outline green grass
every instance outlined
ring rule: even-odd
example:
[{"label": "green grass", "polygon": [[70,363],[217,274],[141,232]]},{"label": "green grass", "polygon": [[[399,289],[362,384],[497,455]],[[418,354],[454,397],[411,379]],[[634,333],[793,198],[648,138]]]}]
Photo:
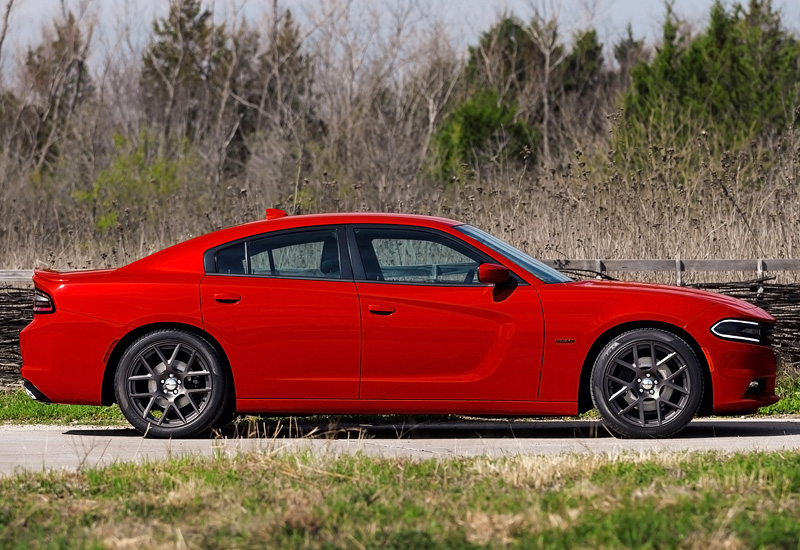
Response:
[{"label": "green grass", "polygon": [[727,455],[718,453],[540,457],[532,456],[418,461],[349,456],[255,453],[232,458],[180,459],[148,464],[124,464],[75,472],[24,473],[0,479],[0,548],[305,548],[472,549],[495,548],[797,548],[800,533],[800,454],[783,452]]},{"label": "green grass", "polygon": [[46,405],[33,400],[27,396],[23,390],[0,392],[0,423],[31,424],[60,424],[105,425],[118,425],[127,423],[117,406],[103,407],[72,405]]},{"label": "green grass", "polygon": [[781,400],[773,405],[759,410],[760,414],[767,415],[773,415],[796,414],[800,413],[800,376],[799,375],[778,377],[776,383],[776,394],[780,396]]}]

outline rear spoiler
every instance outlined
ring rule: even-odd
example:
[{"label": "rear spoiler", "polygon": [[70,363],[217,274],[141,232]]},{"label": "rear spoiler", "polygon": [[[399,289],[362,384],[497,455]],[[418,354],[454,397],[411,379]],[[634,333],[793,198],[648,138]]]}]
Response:
[{"label": "rear spoiler", "polygon": [[50,269],[34,269],[33,280],[43,280],[43,281],[56,283],[63,282],[67,282],[70,280],[68,276],[69,272],[62,272]]}]

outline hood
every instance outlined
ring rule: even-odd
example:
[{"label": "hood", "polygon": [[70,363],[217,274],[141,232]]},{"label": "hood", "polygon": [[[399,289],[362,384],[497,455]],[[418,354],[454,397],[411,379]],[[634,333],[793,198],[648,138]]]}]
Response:
[{"label": "hood", "polygon": [[658,295],[665,298],[675,297],[680,299],[695,298],[710,305],[715,304],[723,305],[735,309],[744,310],[761,309],[751,303],[729,296],[708,291],[675,286],[643,283],[615,281],[585,280],[566,283],[573,289],[581,288],[632,293],[639,293],[647,295]]}]

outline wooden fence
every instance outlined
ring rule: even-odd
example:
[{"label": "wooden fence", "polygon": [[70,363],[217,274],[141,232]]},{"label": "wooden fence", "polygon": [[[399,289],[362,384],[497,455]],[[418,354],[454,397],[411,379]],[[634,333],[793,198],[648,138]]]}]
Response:
[{"label": "wooden fence", "polygon": [[[752,272],[755,278],[761,279],[770,272],[793,271],[800,271],[800,259],[758,259],[736,260],[704,259],[682,259],[678,258],[673,260],[657,259],[547,259],[541,261],[559,270],[603,274],[611,272],[625,273],[668,272],[675,273],[676,284],[680,286],[684,284],[684,273],[732,272]],[[30,281],[34,270],[0,270],[0,283],[13,282],[17,283]]]},{"label": "wooden fence", "polygon": [[769,272],[792,271],[800,271],[800,259],[762,259],[740,260],[698,259],[691,260],[678,258],[674,260],[656,260],[648,259],[644,260],[628,259],[566,259],[542,260],[547,264],[559,270],[604,274],[611,272],[629,273],[634,272],[674,272],[676,284],[680,286],[684,284],[683,275],[687,273],[732,272],[753,272],[756,279],[763,279]]},{"label": "wooden fence", "polygon": [[[545,260],[547,264],[561,270],[578,272],[588,276],[602,275],[611,272],[674,272],[679,285],[684,285],[683,274],[697,272],[753,272],[753,280],[744,282],[700,283],[685,285],[733,296],[755,304],[770,312],[777,320],[775,332],[775,348],[780,351],[786,363],[800,363],[800,284],[774,284],[767,280],[767,274],[779,271],[800,271],[800,260],[757,259],[753,260],[679,260]],[[32,318],[32,292],[29,285],[33,270],[0,270],[0,386],[18,382],[20,361],[18,345],[18,333]]]}]

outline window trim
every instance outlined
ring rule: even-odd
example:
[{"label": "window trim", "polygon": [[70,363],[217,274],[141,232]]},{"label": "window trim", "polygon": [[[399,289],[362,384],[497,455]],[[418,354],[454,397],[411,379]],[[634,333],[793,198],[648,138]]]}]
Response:
[{"label": "window trim", "polygon": [[[430,286],[440,288],[483,288],[493,286],[493,284],[477,282],[472,283],[395,281],[383,281],[367,279],[365,270],[362,263],[355,232],[360,229],[371,230],[404,231],[423,233],[435,236],[446,242],[457,251],[465,255],[474,255],[480,260],[479,264],[486,263],[501,263],[472,245],[447,232],[432,228],[409,225],[379,224],[346,224],[348,250],[353,272],[353,277],[356,282],[366,283],[419,286]],[[515,286],[524,286],[528,284],[524,279],[510,270],[510,283]]]},{"label": "window trim", "polygon": [[[259,279],[274,279],[324,281],[353,281],[353,271],[350,259],[349,249],[345,227],[340,225],[321,225],[266,232],[252,235],[221,244],[207,250],[203,256],[204,271],[206,275],[210,275],[226,277],[243,277]],[[263,274],[254,274],[250,273],[249,243],[261,239],[301,233],[319,232],[322,231],[332,231],[336,233],[340,270],[340,276],[335,278],[331,277],[309,277]],[[245,248],[246,273],[240,274],[218,273],[216,265],[216,255],[219,251],[228,247],[238,245],[243,243]]]}]

